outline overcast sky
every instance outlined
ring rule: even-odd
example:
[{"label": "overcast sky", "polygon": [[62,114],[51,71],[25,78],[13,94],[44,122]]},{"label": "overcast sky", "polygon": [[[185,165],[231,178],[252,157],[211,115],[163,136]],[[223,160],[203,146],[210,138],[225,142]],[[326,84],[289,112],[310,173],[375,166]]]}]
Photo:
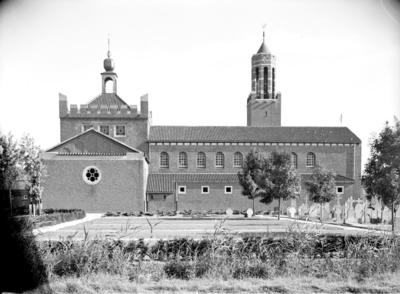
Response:
[{"label": "overcast sky", "polygon": [[251,1],[100,1],[17,0],[1,3],[0,8],[0,130],[4,133],[12,132],[16,137],[29,132],[44,149],[48,148],[60,142],[58,110],[58,93],[66,94],[70,104],[85,104],[101,92],[101,74],[107,51],[107,35],[111,35],[111,54],[116,64],[115,71],[118,75],[118,95],[129,104],[140,104],[140,96],[148,92],[154,125],[189,125],[246,126],[246,101],[251,89],[251,56],[256,53],[262,42],[262,23],[266,23],[266,43],[277,59],[277,89],[283,94],[282,126],[340,126],[340,116],[343,115],[343,126],[349,127],[363,142],[363,165],[369,154],[368,141],[372,133],[382,129],[387,119],[393,124],[393,116],[400,117],[400,8],[395,0],[341,0]]}]

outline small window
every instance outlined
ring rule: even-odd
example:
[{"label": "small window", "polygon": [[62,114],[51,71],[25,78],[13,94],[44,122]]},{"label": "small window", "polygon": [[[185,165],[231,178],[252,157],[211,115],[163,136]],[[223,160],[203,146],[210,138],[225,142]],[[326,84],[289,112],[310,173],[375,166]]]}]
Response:
[{"label": "small window", "polygon": [[160,168],[168,168],[169,166],[169,156],[167,152],[161,152],[160,157]]},{"label": "small window", "polygon": [[308,167],[314,167],[315,165],[315,156],[314,154],[310,152],[310,153],[307,154],[307,158],[306,165]]},{"label": "small window", "polygon": [[291,162],[294,168],[297,168],[297,154],[292,152],[291,155]]},{"label": "small window", "polygon": [[209,186],[202,186],[201,190],[202,192],[202,194],[209,194]]},{"label": "small window", "polygon": [[232,186],[225,186],[225,194],[232,194]]},{"label": "small window", "polygon": [[115,128],[115,137],[122,137],[126,136],[126,132],[125,125],[116,125]]},{"label": "small window", "polygon": [[224,156],[222,152],[218,152],[216,155],[215,160],[215,167],[219,167],[223,168],[224,166]]},{"label": "small window", "polygon": [[152,196],[151,194],[150,199],[153,200],[153,195]]},{"label": "small window", "polygon": [[205,168],[206,166],[206,157],[204,153],[203,152],[199,152],[197,155],[197,168]]},{"label": "small window", "polygon": [[166,195],[164,195],[164,200],[166,200]]},{"label": "small window", "polygon": [[86,124],[82,126],[82,128],[83,132],[84,132],[94,127],[92,124],[88,124],[87,126]]},{"label": "small window", "polygon": [[99,183],[101,179],[101,173],[100,169],[96,166],[87,166],[83,171],[82,175],[83,179],[87,184],[91,185],[95,185]]},{"label": "small window", "polygon": [[240,152],[236,152],[234,155],[234,167],[242,167],[243,163],[243,157],[241,153]]},{"label": "small window", "polygon": [[344,187],[342,186],[336,186],[336,193],[339,194],[344,194]]},{"label": "small window", "polygon": [[181,168],[187,168],[187,154],[184,152],[180,152],[179,154],[179,158],[178,167]]},{"label": "small window", "polygon": [[179,194],[186,194],[186,186],[179,186],[178,188]]},{"label": "small window", "polygon": [[27,195],[24,195],[23,199],[26,200],[27,200]]},{"label": "small window", "polygon": [[265,111],[265,117],[267,117],[268,113],[269,112]]},{"label": "small window", "polygon": [[107,125],[100,125],[99,128],[100,132],[104,134],[109,135],[109,126]]}]

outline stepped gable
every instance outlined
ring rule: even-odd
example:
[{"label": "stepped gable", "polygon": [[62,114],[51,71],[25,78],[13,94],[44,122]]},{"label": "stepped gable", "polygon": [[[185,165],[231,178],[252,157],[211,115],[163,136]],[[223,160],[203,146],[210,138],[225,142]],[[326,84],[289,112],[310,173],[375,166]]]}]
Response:
[{"label": "stepped gable", "polygon": [[99,109],[101,105],[107,105],[109,109],[111,105],[117,105],[118,107],[118,111],[120,111],[122,105],[126,106],[129,110],[131,110],[130,106],[121,98],[115,93],[102,93],[97,96],[93,99],[88,102],[87,104],[89,109],[93,106],[97,106]]},{"label": "stepped gable", "polygon": [[360,144],[361,140],[351,131],[346,127],[263,127],[225,126],[151,126],[150,133],[149,142],[218,142],[257,143],[269,142],[267,143],[335,143]]}]

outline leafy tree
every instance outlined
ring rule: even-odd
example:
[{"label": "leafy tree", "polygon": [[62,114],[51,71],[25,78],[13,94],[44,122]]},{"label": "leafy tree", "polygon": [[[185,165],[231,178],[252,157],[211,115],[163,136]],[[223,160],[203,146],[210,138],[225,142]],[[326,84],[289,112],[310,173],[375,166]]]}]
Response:
[{"label": "leafy tree", "polygon": [[0,189],[8,190],[9,192],[10,209],[12,210],[12,197],[11,191],[15,181],[21,176],[22,172],[19,164],[20,160],[20,155],[17,148],[17,142],[13,140],[13,136],[10,134],[7,136],[1,136],[0,139],[1,152],[0,153]]},{"label": "leafy tree", "polygon": [[267,164],[265,154],[261,153],[260,151],[255,149],[251,149],[251,151],[247,154],[243,163],[242,171],[238,172],[239,183],[242,187],[242,195],[246,196],[253,201],[253,212],[255,212],[255,203],[254,205],[255,198],[260,197],[264,192],[264,190],[260,188],[259,184],[262,180],[264,166]]},{"label": "leafy tree", "polygon": [[337,196],[335,189],[335,182],[336,172],[333,170],[329,170],[324,166],[318,163],[316,166],[315,172],[311,175],[310,179],[305,181],[304,184],[309,195],[309,200],[320,204],[320,210],[321,223],[323,216],[323,210],[322,206],[324,203],[328,203],[335,199]]},{"label": "leafy tree", "polygon": [[381,200],[387,207],[391,207],[392,215],[392,230],[395,231],[395,217],[394,219],[395,206],[398,206],[400,202],[400,122],[395,116],[394,121],[394,126],[390,126],[387,121],[384,128],[378,135],[373,137],[370,143],[370,157],[365,166],[364,173],[362,177],[362,183],[366,190],[369,199],[376,197]]},{"label": "leafy tree", "polygon": [[[21,164],[26,176],[27,182],[26,188],[28,189],[32,199],[34,199],[41,203],[41,197],[43,189],[42,185],[44,177],[48,176],[47,175],[47,171],[43,161],[42,152],[43,152],[40,147],[35,145],[34,139],[29,135],[24,135],[19,142],[20,151]],[[41,204],[39,207],[39,213],[41,213]]]},{"label": "leafy tree", "polygon": [[261,203],[267,204],[271,203],[274,199],[278,199],[278,220],[280,220],[281,200],[296,199],[296,192],[301,184],[301,179],[292,163],[292,154],[286,150],[280,151],[274,150],[271,154],[269,158],[267,158],[263,169],[263,173],[260,180],[260,187],[266,192],[261,195]]}]

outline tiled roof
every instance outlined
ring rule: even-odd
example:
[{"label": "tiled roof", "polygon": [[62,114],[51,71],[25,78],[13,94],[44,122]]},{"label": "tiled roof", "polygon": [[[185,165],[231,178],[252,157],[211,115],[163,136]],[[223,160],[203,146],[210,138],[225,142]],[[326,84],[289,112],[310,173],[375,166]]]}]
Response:
[{"label": "tiled roof", "polygon": [[264,127],[228,126],[152,126],[150,130],[149,142],[223,142],[260,143],[264,142],[273,143],[361,143],[360,139],[346,127]]},{"label": "tiled roof", "polygon": [[97,105],[99,109],[101,105],[105,105],[109,106],[113,105],[117,105],[119,110],[121,107],[121,105],[125,105],[130,109],[129,105],[124,101],[118,95],[114,93],[102,93],[97,96],[93,99],[87,103],[89,108],[93,105]]},{"label": "tiled roof", "polygon": [[234,182],[238,182],[238,178],[236,173],[151,173],[148,177],[147,189],[147,193],[173,193],[174,189],[174,182]]},{"label": "tiled roof", "polygon": [[[335,178],[335,181],[339,183],[347,182],[351,182],[351,183],[355,182],[355,180],[351,178],[341,175],[338,174]],[[311,174],[301,174],[302,179],[305,180],[309,180],[311,176]]]},{"label": "tiled roof", "polygon": [[[147,193],[174,193],[174,183],[176,182],[180,183],[201,182],[238,182],[238,177],[236,173],[150,173],[148,176],[147,189]],[[337,183],[338,182],[354,182],[354,179],[349,178],[341,175],[337,175],[335,179]],[[310,178],[311,174],[301,174],[302,179],[305,180]]]},{"label": "tiled roof", "polygon": [[126,153],[67,153],[63,152],[63,153],[60,152],[56,155],[61,156],[126,156]]},{"label": "tiled roof", "polygon": [[271,53],[271,52],[267,46],[266,46],[265,42],[263,42],[258,51],[257,54],[262,53]]}]

